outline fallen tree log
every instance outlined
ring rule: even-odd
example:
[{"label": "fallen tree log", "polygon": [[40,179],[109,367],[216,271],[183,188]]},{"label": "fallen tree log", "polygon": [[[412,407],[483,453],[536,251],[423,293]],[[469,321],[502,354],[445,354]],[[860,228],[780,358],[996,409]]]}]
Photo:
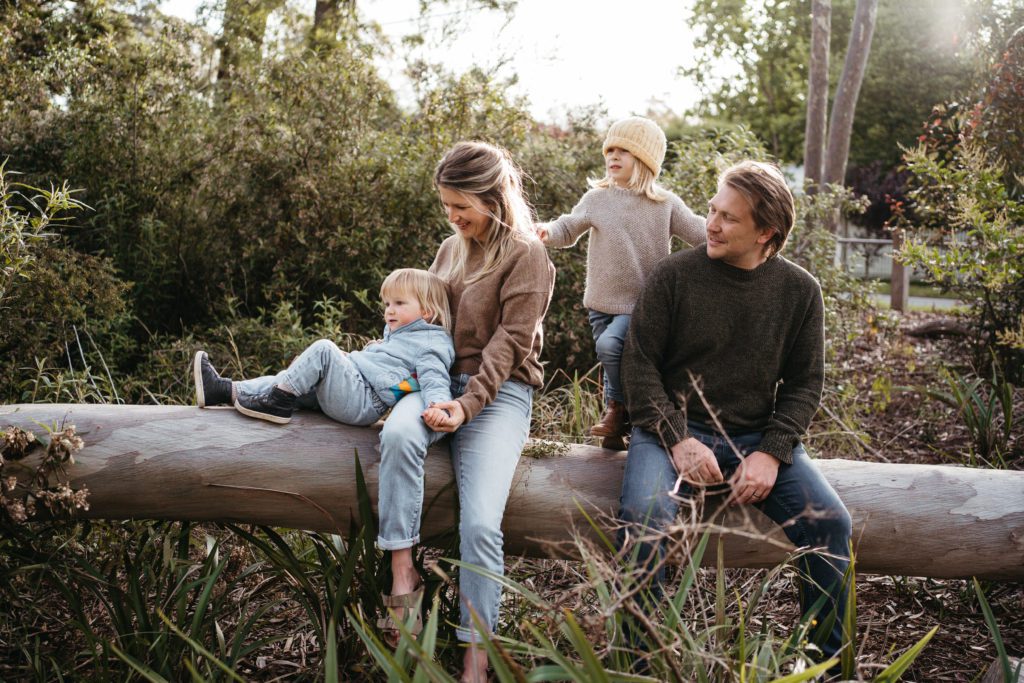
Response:
[{"label": "fallen tree log", "polygon": [[[343,533],[358,516],[354,454],[358,454],[371,496],[376,501],[379,458],[376,429],[343,426],[315,413],[301,412],[285,427],[246,418],[230,410],[200,410],[193,407],[31,404],[0,407],[0,430],[12,425],[39,433],[41,424],[56,427],[73,423],[86,444],[69,471],[72,487],[88,487],[90,507],[84,517],[118,519],[136,518],[250,523]],[[941,466],[887,464],[821,459],[818,464],[852,513],[858,568],[861,573],[1024,580],[1024,472]],[[590,446],[570,446],[565,455],[521,459],[503,522],[507,552],[545,557],[570,540],[573,527],[589,534],[585,514],[614,514],[618,500],[625,455]],[[770,567],[785,557],[790,546],[781,530],[754,508],[733,508],[725,524],[744,533],[724,533],[726,565],[734,567]],[[440,444],[428,453],[423,537],[454,529],[456,504],[447,448]]]}]

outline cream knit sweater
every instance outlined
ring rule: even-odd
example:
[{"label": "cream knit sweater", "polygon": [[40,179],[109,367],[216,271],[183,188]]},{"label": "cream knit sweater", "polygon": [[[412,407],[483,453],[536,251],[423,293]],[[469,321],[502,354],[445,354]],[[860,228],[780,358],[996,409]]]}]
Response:
[{"label": "cream knit sweater", "polygon": [[671,193],[665,201],[657,202],[630,190],[614,187],[590,189],[581,199],[572,212],[542,226],[548,233],[548,245],[555,247],[572,247],[585,232],[590,231],[584,304],[587,308],[614,315],[631,314],[645,279],[657,263],[671,252],[671,235],[677,236],[692,246],[706,241],[705,220],[691,211],[679,197]]}]

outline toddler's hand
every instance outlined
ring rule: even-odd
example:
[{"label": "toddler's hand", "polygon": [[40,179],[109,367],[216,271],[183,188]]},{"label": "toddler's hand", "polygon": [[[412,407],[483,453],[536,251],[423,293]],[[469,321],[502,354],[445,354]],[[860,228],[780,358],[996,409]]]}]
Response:
[{"label": "toddler's hand", "polygon": [[535,231],[542,243],[547,244],[549,237],[549,233],[546,227],[538,223],[535,227]]},{"label": "toddler's hand", "polygon": [[442,409],[431,406],[424,410],[421,416],[427,426],[435,431],[440,431],[440,429],[450,418],[450,414]]}]

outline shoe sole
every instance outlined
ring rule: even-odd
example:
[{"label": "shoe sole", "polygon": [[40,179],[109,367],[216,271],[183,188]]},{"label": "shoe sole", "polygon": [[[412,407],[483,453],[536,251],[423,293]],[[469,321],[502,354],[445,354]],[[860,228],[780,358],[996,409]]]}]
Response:
[{"label": "shoe sole", "polygon": [[248,409],[242,406],[236,401],[234,404],[234,408],[239,412],[247,416],[278,424],[287,424],[291,421],[292,417],[281,417]]},{"label": "shoe sole", "polygon": [[193,375],[196,397],[197,406],[200,408],[206,408],[206,405],[201,373],[201,356],[206,352],[202,351],[197,351],[194,357],[193,366]]}]

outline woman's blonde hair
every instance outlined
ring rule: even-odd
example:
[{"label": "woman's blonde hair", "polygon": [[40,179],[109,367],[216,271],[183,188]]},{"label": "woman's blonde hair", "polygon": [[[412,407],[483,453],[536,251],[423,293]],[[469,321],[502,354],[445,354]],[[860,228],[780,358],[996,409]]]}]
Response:
[{"label": "woman's blonde hair", "polygon": [[[636,158],[631,176],[625,189],[641,194],[654,201],[659,202],[666,200],[669,194],[655,182],[655,175],[647,166]],[[617,187],[613,179],[607,174],[601,179],[589,179],[588,184],[595,188],[608,188]]]},{"label": "woman's blonde hair", "polygon": [[[516,243],[537,238],[533,230],[533,213],[524,195],[521,172],[506,149],[487,143],[474,141],[456,143],[443,157],[435,170],[434,179],[435,189],[445,188],[459,193],[470,199],[476,208],[488,214],[491,220],[482,240],[485,253],[483,268],[466,281],[473,282],[497,270],[513,252]],[[468,240],[464,238],[456,242],[455,254],[446,278],[451,280],[464,278],[468,252]]]},{"label": "woman's blonde hair", "polygon": [[428,271],[410,268],[403,268],[392,271],[384,280],[380,289],[381,299],[403,295],[416,298],[422,309],[431,315],[426,321],[438,325],[450,332],[452,321],[449,304],[447,285],[440,277]]}]

